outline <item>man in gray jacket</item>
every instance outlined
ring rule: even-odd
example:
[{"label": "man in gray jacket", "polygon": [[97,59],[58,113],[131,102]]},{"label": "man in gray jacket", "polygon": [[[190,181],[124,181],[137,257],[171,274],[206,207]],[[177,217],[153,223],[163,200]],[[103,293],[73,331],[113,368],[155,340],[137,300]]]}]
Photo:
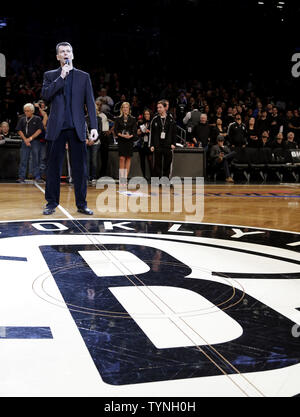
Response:
[{"label": "man in gray jacket", "polygon": [[230,151],[229,147],[224,144],[224,138],[221,134],[217,138],[217,144],[212,146],[210,153],[211,166],[214,171],[224,170],[226,179],[226,182],[232,183],[234,182],[230,174],[230,162],[234,157],[236,153],[235,151]]}]

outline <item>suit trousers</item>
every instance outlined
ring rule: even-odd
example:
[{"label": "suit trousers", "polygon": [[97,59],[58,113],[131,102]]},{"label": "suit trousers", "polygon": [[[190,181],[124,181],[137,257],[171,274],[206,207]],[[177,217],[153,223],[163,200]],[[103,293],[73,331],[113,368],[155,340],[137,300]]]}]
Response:
[{"label": "suit trousers", "polygon": [[62,168],[66,152],[66,143],[68,143],[72,173],[72,177],[74,185],[76,204],[77,208],[86,208],[87,206],[86,198],[87,192],[87,149],[86,142],[81,142],[74,128],[67,130],[62,130],[56,141],[48,141],[47,146],[47,164],[46,187],[45,197],[47,202],[48,202],[47,207],[54,208],[59,205],[60,197],[60,180],[62,172]]}]

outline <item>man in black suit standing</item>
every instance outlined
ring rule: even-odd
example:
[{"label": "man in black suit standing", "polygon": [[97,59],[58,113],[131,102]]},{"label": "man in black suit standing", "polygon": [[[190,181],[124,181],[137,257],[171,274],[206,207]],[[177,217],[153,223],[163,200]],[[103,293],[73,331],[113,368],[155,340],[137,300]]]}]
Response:
[{"label": "man in black suit standing", "polygon": [[76,203],[78,212],[89,215],[94,214],[87,206],[86,198],[87,192],[87,161],[85,105],[87,109],[91,128],[90,139],[95,141],[98,137],[96,109],[92,86],[89,74],[74,68],[72,62],[74,57],[72,46],[65,41],[57,45],[56,49],[57,59],[60,63],[60,69],[47,72],[44,75],[42,94],[43,99],[51,103],[51,107],[46,134],[46,138],[48,146],[47,157],[47,172],[45,197],[48,202],[43,212],[44,215],[51,215],[59,204],[60,194],[60,179],[65,153],[66,142],[69,148]]}]

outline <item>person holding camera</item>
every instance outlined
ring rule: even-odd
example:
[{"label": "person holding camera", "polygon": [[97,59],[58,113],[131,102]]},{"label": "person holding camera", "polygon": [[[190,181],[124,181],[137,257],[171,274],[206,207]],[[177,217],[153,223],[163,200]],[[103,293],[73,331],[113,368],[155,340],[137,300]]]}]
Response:
[{"label": "person holding camera", "polygon": [[120,116],[115,119],[114,126],[114,132],[117,137],[119,152],[119,170],[120,180],[127,181],[131,166],[131,161],[133,154],[133,147],[134,141],[137,136],[137,123],[135,118],[131,114],[130,104],[128,102],[124,102],[120,109]]}]

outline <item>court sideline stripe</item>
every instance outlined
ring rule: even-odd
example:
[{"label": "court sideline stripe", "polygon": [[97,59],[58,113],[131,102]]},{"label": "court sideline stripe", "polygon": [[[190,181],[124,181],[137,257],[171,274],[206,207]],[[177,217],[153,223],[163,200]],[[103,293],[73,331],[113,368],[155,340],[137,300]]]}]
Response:
[{"label": "court sideline stripe", "polygon": [[[68,218],[73,221],[76,219],[65,209],[60,205],[56,207]],[[38,184],[35,181],[34,184],[43,194],[45,194],[45,190]]]}]

